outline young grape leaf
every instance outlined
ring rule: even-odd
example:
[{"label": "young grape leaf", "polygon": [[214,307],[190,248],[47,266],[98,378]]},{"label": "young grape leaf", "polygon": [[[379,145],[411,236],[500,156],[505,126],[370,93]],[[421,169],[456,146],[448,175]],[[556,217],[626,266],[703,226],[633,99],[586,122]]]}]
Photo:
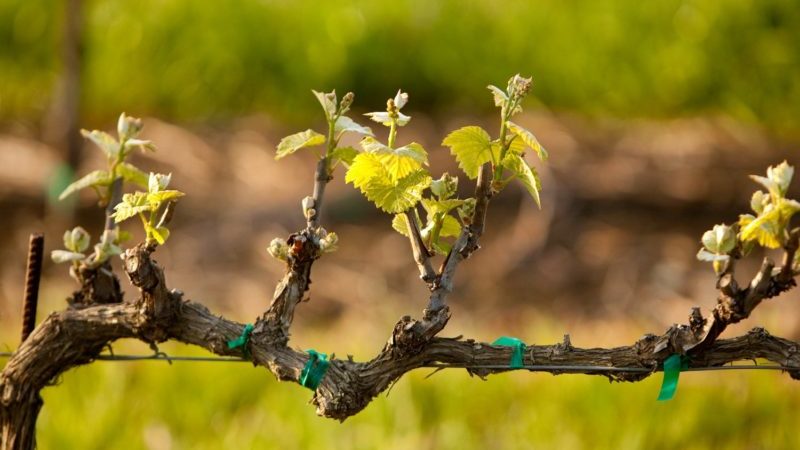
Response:
[{"label": "young grape leaf", "polygon": [[56,263],[61,263],[73,261],[79,261],[83,260],[87,257],[82,253],[75,252],[63,250],[53,250],[51,253],[51,259]]},{"label": "young grape leaf", "polygon": [[277,146],[277,153],[275,159],[278,160],[297,151],[302,148],[320,145],[325,143],[325,136],[310,129],[300,132],[299,132],[283,138]]},{"label": "young grape leaf", "polygon": [[431,179],[426,170],[418,170],[398,179],[393,179],[388,170],[381,162],[376,155],[369,153],[361,153],[355,159],[346,176],[346,182],[351,183],[379,208],[390,213],[400,213],[417,204],[421,198],[422,191],[430,184]]},{"label": "young grape leaf", "polygon": [[768,178],[776,184],[781,196],[785,195],[793,177],[794,172],[794,168],[784,161],[780,164],[773,167],[772,166],[768,167],[767,172]]},{"label": "young grape leaf", "polygon": [[63,236],[63,241],[65,248],[71,251],[81,253],[85,251],[88,247],[90,242],[90,234],[83,228],[79,226],[71,230],[66,230]]},{"label": "young grape leaf", "polygon": [[449,147],[451,152],[455,157],[459,166],[470,179],[476,179],[480,168],[483,164],[491,161],[492,156],[491,139],[488,133],[478,126],[467,126],[451,132],[443,141],[442,145]]},{"label": "young grape leaf", "polygon": [[123,162],[117,166],[119,176],[121,176],[124,180],[135,184],[143,188],[148,189],[149,175],[131,164],[126,162]]},{"label": "young grape leaf", "polygon": [[149,233],[156,241],[159,245],[163,245],[168,238],[170,234],[169,230],[165,227],[153,227],[149,229]]},{"label": "young grape leaf", "polygon": [[337,108],[337,99],[336,95],[335,90],[329,93],[318,92],[314,90],[311,90],[316,97],[322,106],[325,113],[327,119],[329,120],[333,117],[336,112]]},{"label": "young grape leaf", "polygon": [[[395,214],[392,221],[392,228],[399,233],[404,236],[409,238],[409,233],[407,217],[403,214]],[[417,219],[417,225],[419,229],[423,228]]]},{"label": "young grape leaf", "polygon": [[521,155],[513,154],[508,154],[503,162],[503,166],[508,169],[522,182],[526,189],[533,198],[540,209],[541,207],[540,197],[539,193],[541,189],[541,183],[535,168],[529,166]]},{"label": "young grape leaf", "polygon": [[97,130],[90,131],[82,129],[81,134],[86,138],[93,142],[106,154],[109,159],[116,159],[119,155],[120,149],[121,151],[120,145],[112,136],[107,133]]},{"label": "young grape leaf", "polygon": [[509,130],[519,137],[524,143],[536,152],[541,161],[547,161],[549,156],[547,151],[543,148],[536,138],[531,132],[508,120],[507,125]]},{"label": "young grape leaf", "polygon": [[[372,112],[364,114],[372,120],[379,123],[383,124],[385,126],[391,126],[392,119],[389,113],[385,111],[381,112]],[[399,112],[398,111],[397,126],[405,126],[411,119],[411,117]]]},{"label": "young grape leaf", "polygon": [[705,248],[709,251],[716,254],[727,254],[736,246],[736,238],[732,228],[723,224],[721,225],[715,225],[712,230],[706,231],[702,236],[701,240]]},{"label": "young grape leaf", "polygon": [[368,127],[360,125],[350,118],[346,116],[340,116],[337,120],[335,124],[335,132],[337,140],[341,137],[343,133],[348,132],[353,132],[369,136],[373,136],[372,130]]},{"label": "young grape leaf", "polygon": [[125,150],[129,150],[138,146],[142,152],[148,151],[155,152],[157,147],[149,140],[133,139],[129,139],[124,142],[124,146]]},{"label": "young grape leaf", "polygon": [[174,200],[181,197],[185,195],[183,192],[175,190],[167,190],[163,191],[160,191],[147,194],[147,200],[151,205],[154,210],[155,210],[157,206],[167,201]]},{"label": "young grape leaf", "polygon": [[739,224],[741,228],[740,237],[744,241],[757,241],[761,246],[774,249],[779,248],[781,244],[779,236],[780,229],[775,221],[776,217],[775,211],[761,215],[757,218],[748,214],[740,216]]},{"label": "young grape leaf", "polygon": [[104,170],[97,170],[93,171],[67,186],[63,192],[59,196],[59,200],[63,200],[70,195],[82,189],[89,187],[93,187],[108,186],[112,181],[109,173]]},{"label": "young grape leaf", "polygon": [[115,206],[113,215],[115,223],[119,223],[138,214],[151,210],[151,206],[147,200],[147,194],[143,192],[137,192],[133,194],[124,194],[121,202]]},{"label": "young grape leaf", "polygon": [[432,181],[430,189],[433,194],[440,199],[447,199],[456,194],[458,183],[458,178],[450,175],[446,171],[439,179]]},{"label": "young grape leaf", "polygon": [[354,158],[360,153],[355,148],[347,146],[349,147],[339,147],[335,149],[329,154],[329,158],[334,161],[340,161],[349,167],[353,162]]},{"label": "young grape leaf", "polygon": [[456,237],[460,235],[462,226],[457,219],[450,215],[445,215],[443,221],[439,234],[440,237]]},{"label": "young grape leaf", "polygon": [[501,107],[508,101],[508,97],[506,93],[499,88],[493,85],[488,85],[487,88],[492,92],[494,100],[495,106]]},{"label": "young grape leaf", "polygon": [[751,209],[758,214],[762,214],[765,208],[770,202],[770,196],[762,191],[759,190],[754,193],[751,198]]},{"label": "young grape leaf", "polygon": [[427,165],[427,153],[421,145],[414,143],[395,149],[390,148],[371,137],[365,137],[361,142],[362,147],[367,153],[375,156],[377,160],[386,168],[392,180],[397,180],[409,174],[414,171],[421,169],[423,164]]}]

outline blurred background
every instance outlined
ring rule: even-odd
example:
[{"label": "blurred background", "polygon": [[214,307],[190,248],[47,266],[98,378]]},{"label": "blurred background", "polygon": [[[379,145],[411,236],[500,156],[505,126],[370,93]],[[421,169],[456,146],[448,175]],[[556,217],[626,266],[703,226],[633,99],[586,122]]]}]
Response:
[{"label": "blurred background", "polygon": [[[536,163],[544,182],[542,211],[514,184],[493,202],[483,249],[460,268],[451,302],[454,315],[445,333],[489,341],[500,335],[517,336],[529,343],[555,343],[567,332],[577,347],[628,345],[646,332],[658,333],[685,320],[692,306],[714,307],[715,295],[713,270],[695,259],[702,231],[746,212],[755,184],[746,178],[784,160],[800,165],[800,7],[790,0],[696,1],[374,1],[245,0],[226,4],[185,0],[95,1],[4,0],[0,10],[0,349],[13,350],[18,343],[25,254],[29,232],[45,231],[47,251],[60,248],[62,231],[79,223],[97,236],[104,220],[91,191],[63,203],[54,200],[64,183],[104,164],[100,152],[80,139],[79,128],[113,130],[120,111],[145,119],[144,137],[156,142],[158,153],[133,156],[142,169],[173,173],[173,185],[189,194],[178,206],[169,243],[156,254],[172,286],[234,320],[251,321],[264,310],[284,269],[265,252],[269,241],[304,227],[299,200],[312,192],[314,156],[308,152],[274,162],[275,146],[282,136],[311,127],[321,130],[325,122],[311,89],[356,92],[355,114],[381,109],[399,87],[410,93],[411,124],[400,131],[399,142],[419,141],[430,153],[432,174],[458,171],[441,140],[451,129],[474,123],[496,133],[498,119],[486,84],[504,85],[515,72],[534,77],[533,91],[518,122],[532,130],[552,155],[548,164]],[[469,448],[799,448],[800,438],[792,431],[800,416],[798,384],[780,373],[686,374],[674,401],[656,404],[659,376],[634,385],[607,383],[603,378],[514,373],[479,381],[461,372],[414,372],[344,425],[316,417],[305,401],[311,393],[245,364],[98,363],[69,372],[47,391],[38,433],[41,448]],[[297,310],[292,345],[365,360],[377,353],[399,316],[419,314],[427,300],[405,239],[390,229],[390,217],[377,211],[336,173],[328,194],[322,224],[340,235],[340,250],[315,264],[311,300]],[[761,305],[750,320],[726,333],[733,337],[756,325],[793,340],[800,339],[798,292],[794,291]],[[62,308],[74,285],[65,268],[45,261],[39,317]],[[149,352],[143,344],[115,343],[116,352]],[[740,280],[749,279],[759,263],[757,255],[742,266]],[[173,354],[200,354],[199,350],[171,344],[161,348]],[[464,195],[472,188],[462,175]]]}]

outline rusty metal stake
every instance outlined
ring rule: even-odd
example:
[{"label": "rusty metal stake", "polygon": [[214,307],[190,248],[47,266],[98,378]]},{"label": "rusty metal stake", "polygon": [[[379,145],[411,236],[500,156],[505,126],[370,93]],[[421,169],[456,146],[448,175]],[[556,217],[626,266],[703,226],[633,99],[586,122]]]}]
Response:
[{"label": "rusty metal stake", "polygon": [[21,337],[21,341],[24,342],[35,328],[39,289],[44,247],[44,235],[41,233],[35,233],[30,235],[25,289],[24,293],[23,314],[23,320]]}]

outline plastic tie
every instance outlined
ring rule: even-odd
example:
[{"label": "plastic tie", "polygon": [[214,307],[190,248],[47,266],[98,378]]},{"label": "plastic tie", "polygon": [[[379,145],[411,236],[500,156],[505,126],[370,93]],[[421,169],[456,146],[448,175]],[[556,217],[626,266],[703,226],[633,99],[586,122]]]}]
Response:
[{"label": "plastic tie", "polygon": [[246,324],[241,334],[237,339],[231,340],[227,342],[228,349],[232,350],[238,348],[242,348],[243,357],[248,360],[250,355],[248,344],[249,344],[250,336],[254,328],[253,324]]},{"label": "plastic tie", "polygon": [[523,368],[523,355],[527,345],[519,339],[513,337],[503,336],[493,342],[492,345],[512,347],[513,349],[509,367],[513,369],[519,369]]},{"label": "plastic tie", "polygon": [[330,364],[326,354],[317,352],[311,348],[307,352],[310,356],[302,371],[298,382],[303,386],[312,390],[316,390],[326,373]]}]

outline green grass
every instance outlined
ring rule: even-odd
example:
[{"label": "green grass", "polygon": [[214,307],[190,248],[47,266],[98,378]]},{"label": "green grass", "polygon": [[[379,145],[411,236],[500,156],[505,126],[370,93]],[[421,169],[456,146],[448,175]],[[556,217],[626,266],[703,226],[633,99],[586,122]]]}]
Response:
[{"label": "green grass", "polygon": [[800,436],[794,431],[800,417],[800,392],[797,383],[778,373],[731,372],[683,374],[675,400],[656,403],[660,375],[636,384],[611,384],[601,377],[514,373],[491,377],[485,382],[456,370],[441,372],[425,380],[428,370],[419,370],[399,381],[388,396],[382,395],[358,415],[342,423],[317,417],[308,402],[311,392],[293,383],[278,383],[265,370],[245,364],[140,362],[136,363],[100,362],[68,372],[57,386],[44,390],[45,405],[37,428],[40,448],[121,449],[158,448],[189,449],[250,448],[379,448],[383,449],[434,448],[482,449],[489,448],[628,449],[707,449],[800,448]]},{"label": "green grass", "polygon": [[[410,113],[420,109],[444,112],[461,109],[473,113],[494,109],[485,87],[488,83],[503,84],[515,71],[535,77],[533,93],[546,107],[599,115],[668,116],[722,112],[775,129],[794,130],[800,107],[800,9],[793,0],[691,1],[583,0],[498,3],[492,0],[399,0],[366,2],[346,0],[323,2],[306,0],[286,1],[241,0],[232,6],[186,0],[85,2],[85,58],[81,125],[108,123],[122,111],[171,119],[207,120],[261,112],[303,124],[318,111],[309,89],[355,90],[358,108],[382,109],[386,98],[400,88],[411,93]],[[58,58],[63,5],[44,0],[13,0],[0,6],[0,119],[36,121],[47,108],[60,66]]]}]

